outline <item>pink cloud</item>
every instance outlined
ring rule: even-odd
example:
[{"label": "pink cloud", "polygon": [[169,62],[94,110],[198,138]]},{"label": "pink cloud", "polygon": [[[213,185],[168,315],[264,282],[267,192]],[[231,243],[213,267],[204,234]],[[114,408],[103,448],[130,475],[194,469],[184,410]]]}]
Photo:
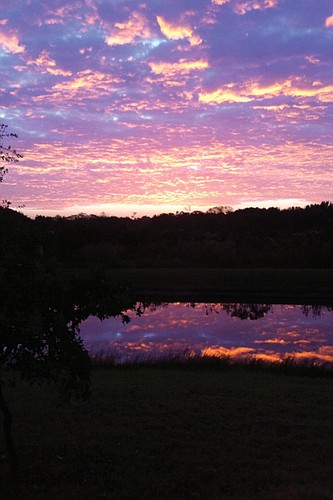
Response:
[{"label": "pink cloud", "polygon": [[37,59],[33,60],[28,60],[26,64],[31,65],[40,68],[42,71],[52,73],[50,74],[56,75],[67,76],[71,76],[73,72],[63,70],[57,67],[56,61],[54,61],[46,50],[43,50],[40,54]]},{"label": "pink cloud", "polygon": [[241,87],[235,83],[228,84],[223,87],[211,92],[199,92],[199,101],[207,103],[240,102],[246,102],[266,98],[281,97],[279,96],[301,98],[303,99],[316,97],[320,102],[333,102],[333,85],[323,85],[319,82],[306,82],[298,78],[294,80],[290,79],[283,81],[275,82],[268,85],[262,85],[261,83],[252,81],[244,82]]},{"label": "pink cloud", "polygon": [[196,46],[194,45],[199,45],[203,42],[199,35],[194,33],[194,29],[190,25],[186,23],[171,23],[167,21],[161,16],[157,16],[157,21],[162,33],[169,39],[177,40],[182,39],[188,39],[191,45]]},{"label": "pink cloud", "polygon": [[248,0],[246,1],[240,1],[236,2],[234,9],[235,13],[240,14],[245,14],[250,11],[253,10],[263,10],[276,7],[278,4],[279,0]]},{"label": "pink cloud", "polygon": [[146,39],[151,36],[151,31],[148,23],[144,16],[139,12],[134,11],[126,22],[116,22],[111,30],[111,34],[106,38],[107,45],[111,46],[122,45],[134,42],[136,38]]},{"label": "pink cloud", "polygon": [[252,10],[263,10],[276,7],[280,0],[236,0],[238,1],[230,0],[211,0],[213,5],[222,5],[232,3],[234,12],[238,14],[244,14]]},{"label": "pink cloud", "polygon": [[333,26],[333,13],[332,15],[326,18],[325,23],[325,27],[330,28],[332,28]]},{"label": "pink cloud", "polygon": [[14,34],[6,33],[2,30],[0,30],[0,46],[1,46],[7,51],[11,53],[23,53],[25,49],[25,47],[24,46],[20,44],[18,37]]}]

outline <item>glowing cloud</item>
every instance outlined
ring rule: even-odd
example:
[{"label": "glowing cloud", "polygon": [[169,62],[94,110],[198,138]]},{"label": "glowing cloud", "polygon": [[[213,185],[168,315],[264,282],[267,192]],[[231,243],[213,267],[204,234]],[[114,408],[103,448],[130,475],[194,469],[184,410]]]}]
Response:
[{"label": "glowing cloud", "polygon": [[178,74],[182,74],[182,75],[190,73],[192,71],[203,70],[209,67],[209,65],[207,61],[200,60],[196,61],[187,61],[183,59],[175,63],[162,63],[164,62],[156,63],[149,63],[150,66],[153,73],[158,74],[162,74],[166,76],[173,76]]},{"label": "glowing cloud", "polygon": [[332,15],[326,18],[325,23],[325,27],[329,28],[333,27],[333,13]]},{"label": "glowing cloud", "polygon": [[56,62],[50,57],[49,53],[45,50],[44,49],[36,60],[31,60],[27,61],[28,66],[29,65],[33,65],[37,67],[40,67],[42,71],[47,72],[48,72],[54,75],[71,76],[73,72],[69,71],[66,71],[56,67]]},{"label": "glowing cloud", "polygon": [[112,46],[128,44],[134,42],[136,38],[146,39],[151,36],[151,31],[149,26],[144,16],[139,12],[133,12],[130,17],[128,21],[123,23],[117,22],[114,25],[114,29],[115,33],[107,37],[106,40],[107,45]]},{"label": "glowing cloud", "polygon": [[113,77],[110,75],[99,72],[93,72],[89,70],[81,72],[74,78],[56,84],[45,94],[32,98],[35,102],[43,100],[47,100],[51,99],[61,103],[65,100],[76,98],[87,98],[91,99],[99,97],[104,94],[109,94],[114,87],[114,85],[120,81],[119,78]]},{"label": "glowing cloud", "polygon": [[245,1],[237,2],[235,6],[234,11],[238,14],[245,14],[250,11],[253,10],[263,10],[276,7],[278,4],[278,0],[247,0],[249,1]]},{"label": "glowing cloud", "polygon": [[276,7],[278,4],[279,0],[242,0],[234,2],[231,0],[212,0],[212,4],[219,5],[223,5],[229,3],[234,3],[233,9],[235,13],[243,15],[252,10],[263,10]]},{"label": "glowing cloud", "polygon": [[211,92],[204,93],[199,93],[199,101],[204,103],[213,104],[220,104],[226,102],[247,102],[251,101],[251,98],[241,94],[237,94],[237,91],[234,92],[232,91],[233,85]]},{"label": "glowing cloud", "polygon": [[166,37],[166,38],[175,40],[187,38],[191,45],[201,45],[202,40],[199,36],[193,33],[193,29],[188,25],[184,24],[175,24],[167,22],[163,17],[157,15],[157,21],[160,27],[161,31]]},{"label": "glowing cloud", "polygon": [[230,0],[212,0],[212,3],[216,5],[222,5],[230,2]]},{"label": "glowing cloud", "polygon": [[243,84],[241,88],[237,88],[236,84],[229,84],[224,87],[212,92],[199,92],[199,101],[210,104],[218,104],[226,102],[247,102],[252,101],[258,98],[270,98],[282,96],[299,98],[310,98],[315,97],[322,102],[332,102],[333,98],[333,85],[324,86],[317,82],[310,84],[304,83],[298,80],[294,81],[289,80],[278,82],[263,87],[260,83],[250,82]]},{"label": "glowing cloud", "polygon": [[22,44],[21,46],[17,36],[5,33],[2,31],[0,31],[0,46],[1,46],[7,51],[13,53],[20,53],[24,52],[25,48]]}]

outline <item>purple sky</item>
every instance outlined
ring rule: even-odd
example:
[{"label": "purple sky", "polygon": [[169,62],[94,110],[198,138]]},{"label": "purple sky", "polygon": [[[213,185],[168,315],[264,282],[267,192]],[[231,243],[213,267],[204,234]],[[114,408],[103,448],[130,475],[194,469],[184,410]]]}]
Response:
[{"label": "purple sky", "polygon": [[1,187],[1,199],[11,199],[14,205],[24,204],[26,214],[71,214],[80,212],[140,215],[181,210],[203,210],[220,204],[234,207],[303,205],[333,199],[333,0],[152,0],[140,2],[127,0],[51,0],[0,0],[0,122],[8,124],[11,131],[20,134],[15,144],[25,159],[12,166]]}]

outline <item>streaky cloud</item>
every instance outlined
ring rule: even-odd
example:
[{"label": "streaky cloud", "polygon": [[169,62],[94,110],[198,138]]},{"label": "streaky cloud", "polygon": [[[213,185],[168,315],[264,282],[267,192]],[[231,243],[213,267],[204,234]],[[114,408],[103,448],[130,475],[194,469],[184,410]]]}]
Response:
[{"label": "streaky cloud", "polygon": [[42,212],[81,206],[124,206],[202,207],[272,202],[282,206],[295,198],[310,203],[333,198],[333,67],[331,63],[333,50],[333,7],[325,0],[298,3],[292,0],[180,0],[141,2],[134,0],[119,0],[112,2],[97,0],[43,2],[14,0],[3,5],[0,23],[0,120],[20,135],[15,144],[25,159],[11,167],[1,189],[1,196]]}]

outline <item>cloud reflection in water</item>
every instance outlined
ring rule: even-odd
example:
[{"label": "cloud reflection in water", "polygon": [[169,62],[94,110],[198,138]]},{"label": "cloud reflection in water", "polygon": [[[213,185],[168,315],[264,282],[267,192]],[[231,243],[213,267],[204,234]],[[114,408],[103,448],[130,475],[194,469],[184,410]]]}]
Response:
[{"label": "cloud reflection in water", "polygon": [[143,314],[139,317],[132,311],[126,311],[132,320],[127,324],[122,324],[120,318],[110,318],[102,322],[92,316],[81,325],[81,335],[87,348],[92,352],[98,351],[119,353],[120,359],[130,359],[131,355],[140,353],[158,357],[171,353],[182,352],[186,349],[209,356],[229,356],[233,359],[239,359],[245,356],[250,356],[269,361],[278,361],[292,355],[296,360],[314,359],[321,362],[333,363],[333,312],[331,307],[288,305],[246,304],[169,303],[145,308]]}]

